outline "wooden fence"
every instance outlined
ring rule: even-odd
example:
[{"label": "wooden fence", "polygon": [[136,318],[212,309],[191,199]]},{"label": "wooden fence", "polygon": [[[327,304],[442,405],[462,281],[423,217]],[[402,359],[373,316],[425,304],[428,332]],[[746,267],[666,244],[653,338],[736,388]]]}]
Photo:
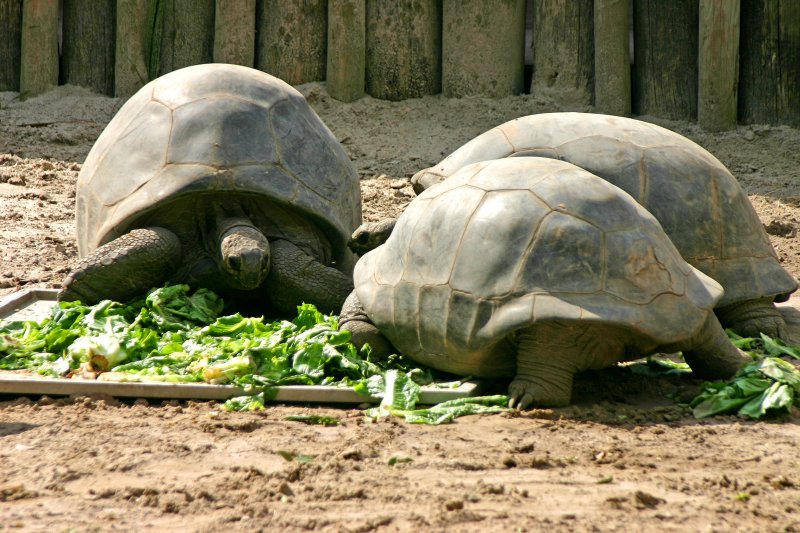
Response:
[{"label": "wooden fence", "polygon": [[550,96],[566,106],[594,105],[599,112],[697,120],[705,129],[727,129],[738,123],[768,123],[800,126],[800,0],[0,0],[0,91],[19,91],[24,98],[58,84],[77,84],[108,95],[129,96],[150,79],[184,66],[214,61],[254,66],[294,84],[324,80],[332,97],[352,102],[366,93],[379,99],[399,100],[441,93],[451,98],[475,95],[498,97],[528,92]]}]

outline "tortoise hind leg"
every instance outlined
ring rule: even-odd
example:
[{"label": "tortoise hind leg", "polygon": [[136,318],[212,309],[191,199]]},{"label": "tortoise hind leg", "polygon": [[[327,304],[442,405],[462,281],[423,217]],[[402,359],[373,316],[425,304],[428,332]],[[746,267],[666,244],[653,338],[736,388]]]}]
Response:
[{"label": "tortoise hind leg", "polygon": [[123,302],[140,295],[155,286],[161,285],[178,267],[181,257],[181,247],[178,237],[170,231],[160,227],[153,227],[134,230],[101,246],[81,260],[66,278],[58,295],[58,300],[63,301],[79,300],[85,304],[91,305],[105,299],[110,299]]},{"label": "tortoise hind leg", "polygon": [[676,351],[682,351],[684,358],[691,368],[693,373],[699,377],[712,380],[730,378],[745,364],[752,360],[733,345],[714,314],[710,313],[703,327],[698,334],[688,341],[669,346],[662,347],[663,351],[671,352]]},{"label": "tortoise hind leg", "polygon": [[580,370],[605,367],[621,359],[625,349],[623,334],[616,329],[598,325],[594,326],[579,322],[543,322],[518,332],[517,374],[509,387],[509,407],[523,409],[535,405],[545,407],[567,406],[571,400],[574,373]]},{"label": "tortoise hind leg", "polygon": [[716,314],[723,327],[731,329],[740,335],[748,337],[758,337],[761,332],[773,338],[784,338],[786,334],[786,324],[782,315],[776,307],[772,297],[749,300],[715,309]]}]

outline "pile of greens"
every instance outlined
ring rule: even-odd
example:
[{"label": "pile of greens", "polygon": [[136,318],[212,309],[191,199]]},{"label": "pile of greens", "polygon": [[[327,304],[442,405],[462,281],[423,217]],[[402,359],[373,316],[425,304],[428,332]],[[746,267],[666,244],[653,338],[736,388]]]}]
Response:
[{"label": "pile of greens", "polygon": [[729,382],[705,382],[701,392],[690,404],[697,419],[720,414],[735,414],[754,419],[791,412],[793,406],[800,408],[800,371],[790,363],[778,357],[785,356],[800,360],[800,347],[789,346],[780,340],[761,334],[759,338],[744,338],[728,330],[729,337],[735,345],[753,357],[754,361],[742,367]]},{"label": "pile of greens", "polygon": [[[338,329],[338,317],[321,314],[313,305],[303,304],[292,321],[265,322],[263,317],[245,317],[240,314],[220,316],[225,305],[221,298],[205,288],[191,293],[188,285],[173,285],[151,290],[145,297],[124,304],[107,300],[90,307],[77,302],[60,302],[43,321],[0,321],[0,369],[15,370],[24,369],[53,377],[79,376],[108,381],[204,382],[214,384],[231,384],[244,388],[248,394],[225,401],[226,410],[261,410],[277,394],[277,387],[291,385],[326,385],[350,387],[358,393],[382,399],[380,405],[366,411],[369,417],[400,416],[413,423],[440,424],[468,414],[499,412],[505,410],[509,397],[501,395],[457,399],[419,410],[420,386],[437,384],[433,373],[395,354],[383,362],[370,360],[369,346],[359,351],[350,342],[350,332]],[[790,411],[793,405],[800,407],[800,371],[776,356],[800,357],[800,349],[762,335],[759,339],[740,337],[729,331],[733,343],[753,356],[754,362],[743,367],[729,383],[705,382],[701,394],[690,403],[697,418],[732,412],[756,419]],[[634,371],[654,374],[691,372],[687,364],[651,358],[646,364],[633,367]]]},{"label": "pile of greens", "polygon": [[264,322],[263,317],[245,317],[240,314],[219,316],[224,306],[222,299],[209,290],[199,289],[192,294],[187,285],[174,285],[152,290],[144,297],[125,304],[107,300],[90,307],[77,302],[60,302],[43,321],[9,321],[0,323],[0,369],[14,370],[25,369],[50,377],[68,377],[76,375],[108,381],[200,382],[241,386],[251,395],[229,399],[225,404],[227,410],[261,409],[276,393],[280,385],[330,385],[350,387],[361,394],[382,398],[381,407],[369,412],[372,417],[395,415],[417,423],[443,423],[465,414],[499,411],[508,401],[505,396],[462,399],[454,405],[441,404],[431,409],[416,409],[421,385],[434,385],[434,376],[430,370],[417,367],[398,355],[381,362],[370,361],[368,346],[359,352],[350,342],[350,332],[338,328],[338,317],[325,315],[308,303],[298,307],[298,316],[291,321]]},{"label": "pile of greens", "polygon": [[[754,419],[759,419],[791,412],[793,407],[800,408],[800,370],[780,357],[788,357],[800,360],[800,347],[786,345],[782,340],[772,338],[762,333],[759,338],[742,337],[730,330],[726,331],[733,344],[752,357],[753,362],[745,365],[727,382],[705,382],[699,395],[689,403],[696,418],[703,418],[720,414],[734,414]],[[629,367],[633,372],[649,376],[691,374],[691,369],[685,362],[652,357]]]}]

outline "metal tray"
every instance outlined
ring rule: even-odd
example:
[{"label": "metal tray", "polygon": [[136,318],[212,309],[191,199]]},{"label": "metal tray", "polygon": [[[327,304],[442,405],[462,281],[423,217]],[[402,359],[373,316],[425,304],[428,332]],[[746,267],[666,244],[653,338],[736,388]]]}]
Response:
[{"label": "metal tray", "polygon": [[[103,394],[118,397],[132,397],[170,399],[192,399],[221,400],[247,394],[245,390],[237,386],[196,383],[118,382],[83,379],[46,378],[29,372],[0,370],[0,394],[41,395],[53,396]],[[40,321],[48,315],[56,301],[57,290],[33,288],[13,293],[0,301],[0,320],[29,320]],[[280,386],[274,401],[283,402],[336,403],[378,403],[380,399],[355,393],[352,389],[332,386],[298,386]],[[430,405],[457,398],[472,396],[478,393],[480,384],[476,381],[468,381],[455,388],[430,386],[422,387],[419,403]]]}]

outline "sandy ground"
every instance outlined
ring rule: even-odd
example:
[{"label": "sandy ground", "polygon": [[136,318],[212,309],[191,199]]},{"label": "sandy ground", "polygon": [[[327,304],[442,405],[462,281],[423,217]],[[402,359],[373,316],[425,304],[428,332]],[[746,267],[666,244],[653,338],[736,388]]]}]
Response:
[{"label": "sandy ground", "polygon": [[[0,395],[0,531],[358,531],[800,531],[800,417],[757,423],[726,416],[698,422],[678,402],[693,398],[701,383],[688,377],[645,378],[621,367],[583,375],[577,380],[573,407],[463,418],[448,426],[422,427],[391,420],[369,423],[357,406],[278,405],[259,413],[226,413],[217,403],[121,401],[110,398],[18,398]],[[76,256],[74,233],[74,185],[86,153],[122,102],[68,86],[21,103],[13,92],[0,95],[0,297],[25,287],[57,287]],[[407,179],[481,132],[514,117],[557,109],[548,101],[525,96],[496,100],[431,97],[394,103],[367,98],[348,105],[329,98],[320,84],[300,88],[348,151],[362,178],[365,220],[395,216],[413,196]],[[757,124],[714,135],[684,122],[655,121],[697,141],[727,165],[748,192],[786,269],[800,277],[800,130]],[[336,427],[309,426],[285,420],[286,415],[311,412],[339,418]]]}]

